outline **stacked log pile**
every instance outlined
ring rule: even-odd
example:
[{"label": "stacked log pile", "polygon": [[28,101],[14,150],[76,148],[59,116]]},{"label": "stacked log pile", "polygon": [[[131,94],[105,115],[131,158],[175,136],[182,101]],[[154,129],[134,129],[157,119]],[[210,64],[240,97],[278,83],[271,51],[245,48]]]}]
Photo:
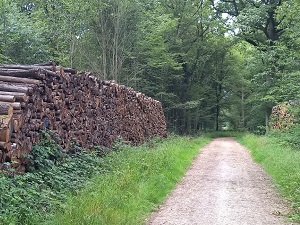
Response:
[{"label": "stacked log pile", "polygon": [[275,106],[272,108],[271,119],[271,129],[281,130],[290,128],[293,124],[294,122],[293,115],[290,114],[288,110],[288,105],[289,107],[290,103],[283,103],[283,104]]},{"label": "stacked log pile", "polygon": [[138,144],[153,136],[166,137],[166,125],[161,103],[130,88],[117,84],[113,81],[102,81],[86,72],[80,74],[74,69],[60,67],[51,62],[46,64],[26,65],[0,65],[0,164],[0,168],[6,162],[10,162],[10,165],[18,171],[23,172],[28,161],[24,155],[30,153],[33,143],[39,142],[41,138],[40,129],[51,129],[60,136],[59,143],[64,149],[68,149],[72,143],[84,148],[92,149],[96,146],[103,146],[110,147],[114,140],[119,136],[124,140],[134,144]]}]

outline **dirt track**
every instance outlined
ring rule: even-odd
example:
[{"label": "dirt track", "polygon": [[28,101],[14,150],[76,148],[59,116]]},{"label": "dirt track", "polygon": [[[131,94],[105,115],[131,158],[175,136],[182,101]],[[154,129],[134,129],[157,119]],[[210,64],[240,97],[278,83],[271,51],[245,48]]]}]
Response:
[{"label": "dirt track", "polygon": [[289,212],[285,202],[276,191],[271,179],[258,164],[253,161],[248,150],[243,147],[231,138],[220,138],[213,141],[202,149],[201,152],[188,171],[182,181],[170,195],[164,204],[154,213],[147,223],[149,225],[171,225],[247,225],[265,225],[290,224],[284,216]]}]

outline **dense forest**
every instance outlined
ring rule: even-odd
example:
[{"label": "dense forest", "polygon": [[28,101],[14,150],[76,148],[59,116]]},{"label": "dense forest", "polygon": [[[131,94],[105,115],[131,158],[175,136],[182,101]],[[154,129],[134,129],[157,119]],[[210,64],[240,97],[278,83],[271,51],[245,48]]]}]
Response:
[{"label": "dense forest", "polygon": [[295,0],[288,1],[278,0],[118,0],[93,0],[87,1],[73,0],[2,0],[0,4],[0,63],[18,63],[23,64],[38,63],[52,60],[66,67],[73,67],[94,72],[102,79],[114,80],[131,87],[159,100],[163,103],[169,130],[178,133],[192,133],[204,130],[239,129],[260,132],[266,132],[272,107],[286,101],[299,99],[300,91],[298,87],[300,80],[299,64],[300,30],[300,19],[297,15],[300,9],[300,2]]}]

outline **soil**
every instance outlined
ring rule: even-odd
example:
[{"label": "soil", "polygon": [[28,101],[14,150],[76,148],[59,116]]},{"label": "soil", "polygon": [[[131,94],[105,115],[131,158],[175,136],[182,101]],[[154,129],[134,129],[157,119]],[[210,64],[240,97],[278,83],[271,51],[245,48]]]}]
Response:
[{"label": "soil", "polygon": [[272,180],[266,173],[261,166],[254,162],[248,150],[235,141],[233,138],[219,138],[214,140],[203,148],[180,183],[167,199],[164,204],[157,209],[145,224],[151,225],[245,225],[268,225],[295,224],[288,221],[286,216],[289,212],[289,208],[286,201],[278,193]]}]

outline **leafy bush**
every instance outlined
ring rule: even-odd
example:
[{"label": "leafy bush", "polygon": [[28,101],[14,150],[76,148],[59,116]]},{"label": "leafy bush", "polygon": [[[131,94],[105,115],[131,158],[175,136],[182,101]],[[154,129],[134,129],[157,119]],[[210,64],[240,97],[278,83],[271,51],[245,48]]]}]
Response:
[{"label": "leafy bush", "polygon": [[134,147],[126,147],[120,151],[114,151],[105,158],[103,164],[108,171],[97,176],[84,188],[74,196],[70,196],[65,204],[64,210],[57,210],[49,220],[44,224],[51,225],[79,225],[86,224],[90,225],[109,224],[144,224],[145,220],[152,211],[165,200],[168,194],[175,186],[198,153],[200,148],[209,142],[210,138],[200,137],[196,138],[186,137],[170,137],[166,140],[162,141],[162,139],[154,138],[140,146]]},{"label": "leafy bush", "polygon": [[270,135],[275,137],[283,143],[284,144],[292,146],[290,147],[299,148],[300,146],[300,124],[298,124],[291,126],[289,129],[278,131],[275,130],[270,133]]},{"label": "leafy bush", "polygon": [[40,143],[39,145],[34,145],[29,155],[27,155],[27,158],[29,158],[31,163],[29,169],[31,172],[56,165],[61,163],[63,159],[67,157],[67,153],[63,151],[63,149],[58,145],[56,143],[51,137],[49,133],[45,132],[43,132],[44,137]]},{"label": "leafy bush", "polygon": [[239,131],[219,131],[209,132],[205,133],[205,135],[211,138],[215,138],[228,137],[237,137],[242,135],[245,134],[245,131],[243,130]]},{"label": "leafy bush", "polygon": [[46,132],[44,138],[39,145],[34,145],[30,155],[28,155],[32,163],[27,174],[19,175],[7,176],[3,173],[0,173],[0,191],[1,195],[0,202],[0,224],[21,225],[28,224],[39,224],[39,221],[45,220],[47,215],[54,209],[61,208],[68,194],[75,193],[86,184],[89,178],[98,174],[104,171],[102,165],[103,159],[98,156],[98,152],[87,152],[77,146],[72,146],[72,154],[62,151],[61,147],[54,142]]}]

